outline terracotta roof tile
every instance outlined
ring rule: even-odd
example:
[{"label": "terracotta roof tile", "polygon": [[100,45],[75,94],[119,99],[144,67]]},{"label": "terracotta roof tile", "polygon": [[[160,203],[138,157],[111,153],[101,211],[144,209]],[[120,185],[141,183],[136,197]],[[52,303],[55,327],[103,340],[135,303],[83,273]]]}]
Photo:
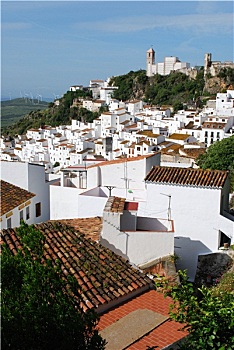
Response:
[{"label": "terracotta roof tile", "polygon": [[[82,300],[81,305],[85,311],[89,308],[97,308],[103,305],[108,306],[109,301],[118,301],[118,296],[131,297],[131,292],[136,291],[140,292],[142,286],[150,289],[151,281],[146,275],[135,269],[124,259],[101,245],[87,238],[82,234],[70,226],[64,225],[58,222],[55,223],[49,222],[35,225],[35,229],[39,229],[45,237],[44,250],[44,257],[48,257],[55,262],[58,258],[61,262],[61,266],[65,279],[71,273],[77,280],[82,290],[81,296]],[[20,239],[17,233],[17,229],[2,230],[2,242],[5,242],[10,248],[13,254],[17,248],[20,248]]]},{"label": "terracotta roof tile", "polygon": [[104,209],[105,212],[114,212],[123,213],[123,212],[125,205],[125,200],[127,199],[119,197],[115,197],[111,196],[112,197],[109,197]]},{"label": "terracotta roof tile", "polygon": [[[81,218],[69,219],[59,220],[61,223],[66,225],[71,226],[76,230],[85,235],[85,237],[97,242],[99,240],[102,228],[102,218],[98,217],[93,217],[91,218]],[[50,220],[49,222],[55,223],[58,222],[57,220]]]},{"label": "terracotta roof tile", "polygon": [[191,148],[187,149],[183,148],[184,149],[181,149],[183,153],[187,154],[185,155],[191,158],[195,159],[201,154],[205,153],[206,149],[204,148]]},{"label": "terracotta roof tile", "polygon": [[145,182],[151,182],[167,184],[172,184],[188,186],[219,188],[223,187],[228,175],[228,171],[212,170],[208,170],[187,168],[173,167],[168,167],[154,166],[150,171],[145,178]]},{"label": "terracotta roof tile", "polygon": [[18,206],[29,200],[35,196],[36,195],[26,190],[14,185],[2,180],[0,180],[1,190],[1,198],[0,209],[1,215],[2,215],[12,210]]},{"label": "terracotta roof tile", "polygon": [[121,163],[126,162],[128,162],[140,160],[147,158],[152,157],[156,154],[154,152],[153,154],[149,154],[135,157],[130,158],[122,157],[124,158],[109,161],[105,161],[101,163],[91,165],[86,168],[91,168],[93,167],[109,165]]},{"label": "terracotta roof tile", "polygon": [[185,140],[191,135],[186,134],[183,134],[175,133],[171,135],[167,138],[170,139],[181,140]]},{"label": "terracotta roof tile", "polygon": [[138,131],[137,134],[142,135],[153,138],[156,138],[160,136],[159,134],[155,134],[151,131],[153,130],[140,130],[142,131]]}]

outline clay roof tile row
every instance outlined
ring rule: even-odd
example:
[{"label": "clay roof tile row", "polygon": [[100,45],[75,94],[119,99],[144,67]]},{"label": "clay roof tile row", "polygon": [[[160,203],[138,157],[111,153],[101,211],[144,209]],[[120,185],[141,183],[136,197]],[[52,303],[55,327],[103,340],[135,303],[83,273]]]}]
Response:
[{"label": "clay roof tile row", "polygon": [[217,188],[221,188],[223,187],[228,175],[228,171],[212,170],[208,170],[187,168],[173,167],[168,167],[154,166],[150,171],[145,178],[145,182],[150,182],[170,184],[189,186],[206,187]]}]

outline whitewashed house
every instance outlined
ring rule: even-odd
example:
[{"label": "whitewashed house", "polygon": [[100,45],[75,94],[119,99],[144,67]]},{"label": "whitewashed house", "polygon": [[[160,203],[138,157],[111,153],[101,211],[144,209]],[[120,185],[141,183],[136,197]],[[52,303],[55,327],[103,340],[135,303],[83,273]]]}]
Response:
[{"label": "whitewashed house", "polygon": [[28,224],[32,224],[36,222],[41,216],[41,204],[38,200],[34,193],[32,193],[10,183],[2,180],[0,180],[1,188],[1,212],[0,223],[1,229],[13,228],[14,227],[19,227],[22,220]]},{"label": "whitewashed house", "polygon": [[192,143],[197,141],[195,137],[191,135],[187,134],[174,133],[164,139],[167,141],[169,141],[180,144],[180,145],[184,145],[188,143]]},{"label": "whitewashed house", "polygon": [[32,164],[27,162],[13,162],[1,161],[1,179],[21,188],[34,194],[35,196],[36,203],[40,203],[41,215],[36,217],[34,223],[44,222],[50,219],[49,191],[49,183],[45,179],[45,170],[44,166],[36,164]]},{"label": "whitewashed house", "polygon": [[171,167],[160,167],[156,166],[151,169],[145,178],[147,193],[147,202],[139,202],[139,215],[150,217],[159,217],[174,221],[175,241],[175,254],[179,256],[178,267],[182,269],[188,269],[188,275],[192,281],[195,276],[198,256],[202,254],[207,254],[218,251],[226,241],[230,244],[234,243],[233,232],[234,234],[234,217],[229,214],[229,193],[230,185],[228,172],[224,171]]}]

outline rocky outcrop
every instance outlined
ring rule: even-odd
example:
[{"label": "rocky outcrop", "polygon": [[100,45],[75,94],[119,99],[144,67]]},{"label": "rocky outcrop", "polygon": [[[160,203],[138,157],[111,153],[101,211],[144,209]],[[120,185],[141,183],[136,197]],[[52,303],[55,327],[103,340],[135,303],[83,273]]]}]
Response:
[{"label": "rocky outcrop", "polygon": [[197,287],[201,287],[203,285],[209,286],[214,285],[218,283],[222,275],[228,271],[233,271],[234,267],[234,252],[229,248],[219,252],[199,256],[198,261],[197,270],[194,283]]},{"label": "rocky outcrop", "polygon": [[217,77],[207,78],[205,80],[205,85],[203,90],[204,92],[208,92],[210,94],[216,94],[223,91],[226,92],[227,89],[231,90],[232,88],[233,90],[233,86],[231,85],[226,84],[224,80],[223,79],[216,76]]}]

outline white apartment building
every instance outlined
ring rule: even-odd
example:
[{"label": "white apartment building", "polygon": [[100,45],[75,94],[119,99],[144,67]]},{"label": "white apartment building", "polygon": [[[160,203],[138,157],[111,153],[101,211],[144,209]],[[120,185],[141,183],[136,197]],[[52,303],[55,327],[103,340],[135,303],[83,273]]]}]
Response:
[{"label": "white apartment building", "polygon": [[217,141],[221,141],[224,138],[233,135],[234,117],[218,116],[209,116],[206,122],[203,123],[201,133],[201,137],[200,141],[204,143],[206,148],[208,147],[212,144]]}]

